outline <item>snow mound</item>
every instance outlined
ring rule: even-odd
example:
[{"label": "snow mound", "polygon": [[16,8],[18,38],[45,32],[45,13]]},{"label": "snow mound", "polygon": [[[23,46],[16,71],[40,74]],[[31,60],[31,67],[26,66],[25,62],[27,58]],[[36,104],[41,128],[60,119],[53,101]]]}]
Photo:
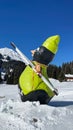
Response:
[{"label": "snow mound", "polygon": [[73,130],[73,82],[63,82],[61,83],[56,80],[52,79],[51,79],[53,84],[57,87],[59,91],[59,95],[54,97],[50,102],[48,105],[40,105],[40,103],[38,102],[28,102],[30,101],[25,102],[21,102],[20,98],[18,93],[19,93],[17,85],[12,85],[0,84],[0,97],[1,95],[0,102],[0,130]]},{"label": "snow mound", "polygon": [[64,107],[59,107],[59,108],[46,105],[40,105],[40,103],[38,102],[30,102],[28,101],[24,103],[18,101],[14,102],[13,100],[8,100],[8,102],[4,103],[2,103],[0,110],[0,129],[3,130],[19,130],[20,127],[20,130],[42,130],[40,129],[45,130],[53,130],[53,128],[57,130],[62,130],[60,129],[65,130],[65,129],[68,130],[72,130],[73,128],[73,106],[71,107],[72,106]]}]

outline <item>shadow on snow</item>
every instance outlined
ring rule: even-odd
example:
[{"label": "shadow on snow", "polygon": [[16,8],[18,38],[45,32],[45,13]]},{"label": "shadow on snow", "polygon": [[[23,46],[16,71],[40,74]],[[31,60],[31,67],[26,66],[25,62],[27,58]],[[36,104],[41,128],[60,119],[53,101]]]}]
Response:
[{"label": "shadow on snow", "polygon": [[52,101],[47,104],[50,106],[59,107],[63,107],[73,105],[73,101]]}]

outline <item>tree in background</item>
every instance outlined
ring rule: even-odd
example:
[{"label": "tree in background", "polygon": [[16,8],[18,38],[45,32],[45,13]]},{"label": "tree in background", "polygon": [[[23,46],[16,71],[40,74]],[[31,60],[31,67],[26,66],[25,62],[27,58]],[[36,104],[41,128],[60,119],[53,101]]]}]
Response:
[{"label": "tree in background", "polygon": [[6,73],[5,78],[7,84],[18,84],[19,77],[22,72],[25,68],[26,67],[24,63],[20,61],[10,60],[12,61],[5,62],[3,63],[2,68],[4,69],[5,73]]},{"label": "tree in background", "polygon": [[49,78],[59,79],[57,80],[62,81],[66,80],[65,79],[65,74],[73,74],[73,61],[69,63],[63,63],[62,66],[57,67],[56,65],[49,65],[47,71]]},{"label": "tree in background", "polygon": [[[18,84],[20,75],[25,68],[26,66],[23,62],[14,60],[10,60],[7,62],[4,61],[3,63],[1,60],[1,66],[0,67],[1,71],[3,70],[4,71],[6,75],[5,74],[5,79],[4,79],[7,83],[8,84]],[[73,61],[69,63],[63,63],[62,66],[57,67],[59,66],[49,64],[48,68],[47,69],[47,73],[49,78],[59,79],[57,80],[62,81],[66,80],[65,79],[65,74],[73,74]],[[0,79],[1,84],[2,83],[2,79]],[[1,73],[0,74],[1,76]]]}]

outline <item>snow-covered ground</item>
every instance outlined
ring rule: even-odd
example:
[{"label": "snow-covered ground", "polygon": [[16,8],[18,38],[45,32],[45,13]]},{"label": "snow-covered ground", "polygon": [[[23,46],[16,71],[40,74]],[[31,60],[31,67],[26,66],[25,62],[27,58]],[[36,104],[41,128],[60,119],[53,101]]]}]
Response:
[{"label": "snow-covered ground", "polygon": [[17,85],[10,85],[0,84],[0,130],[73,130],[73,82],[64,82],[60,83],[59,81],[52,79],[51,78],[52,83],[57,87],[59,91],[59,95],[54,97],[48,105],[40,105],[40,103],[38,102],[30,102],[28,101],[24,103],[22,103],[19,96],[18,91]]}]

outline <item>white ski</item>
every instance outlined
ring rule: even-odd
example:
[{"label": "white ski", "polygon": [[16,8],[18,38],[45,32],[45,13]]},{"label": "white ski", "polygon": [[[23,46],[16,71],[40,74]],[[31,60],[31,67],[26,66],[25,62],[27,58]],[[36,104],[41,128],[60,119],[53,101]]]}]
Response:
[{"label": "white ski", "polygon": [[58,91],[49,80],[46,79],[41,73],[37,73],[36,68],[35,70],[35,65],[21,52],[13,42],[11,42],[11,44],[14,49],[20,56],[24,61],[25,64],[30,66],[36,73],[43,81],[55,94],[56,95],[58,95]]}]

